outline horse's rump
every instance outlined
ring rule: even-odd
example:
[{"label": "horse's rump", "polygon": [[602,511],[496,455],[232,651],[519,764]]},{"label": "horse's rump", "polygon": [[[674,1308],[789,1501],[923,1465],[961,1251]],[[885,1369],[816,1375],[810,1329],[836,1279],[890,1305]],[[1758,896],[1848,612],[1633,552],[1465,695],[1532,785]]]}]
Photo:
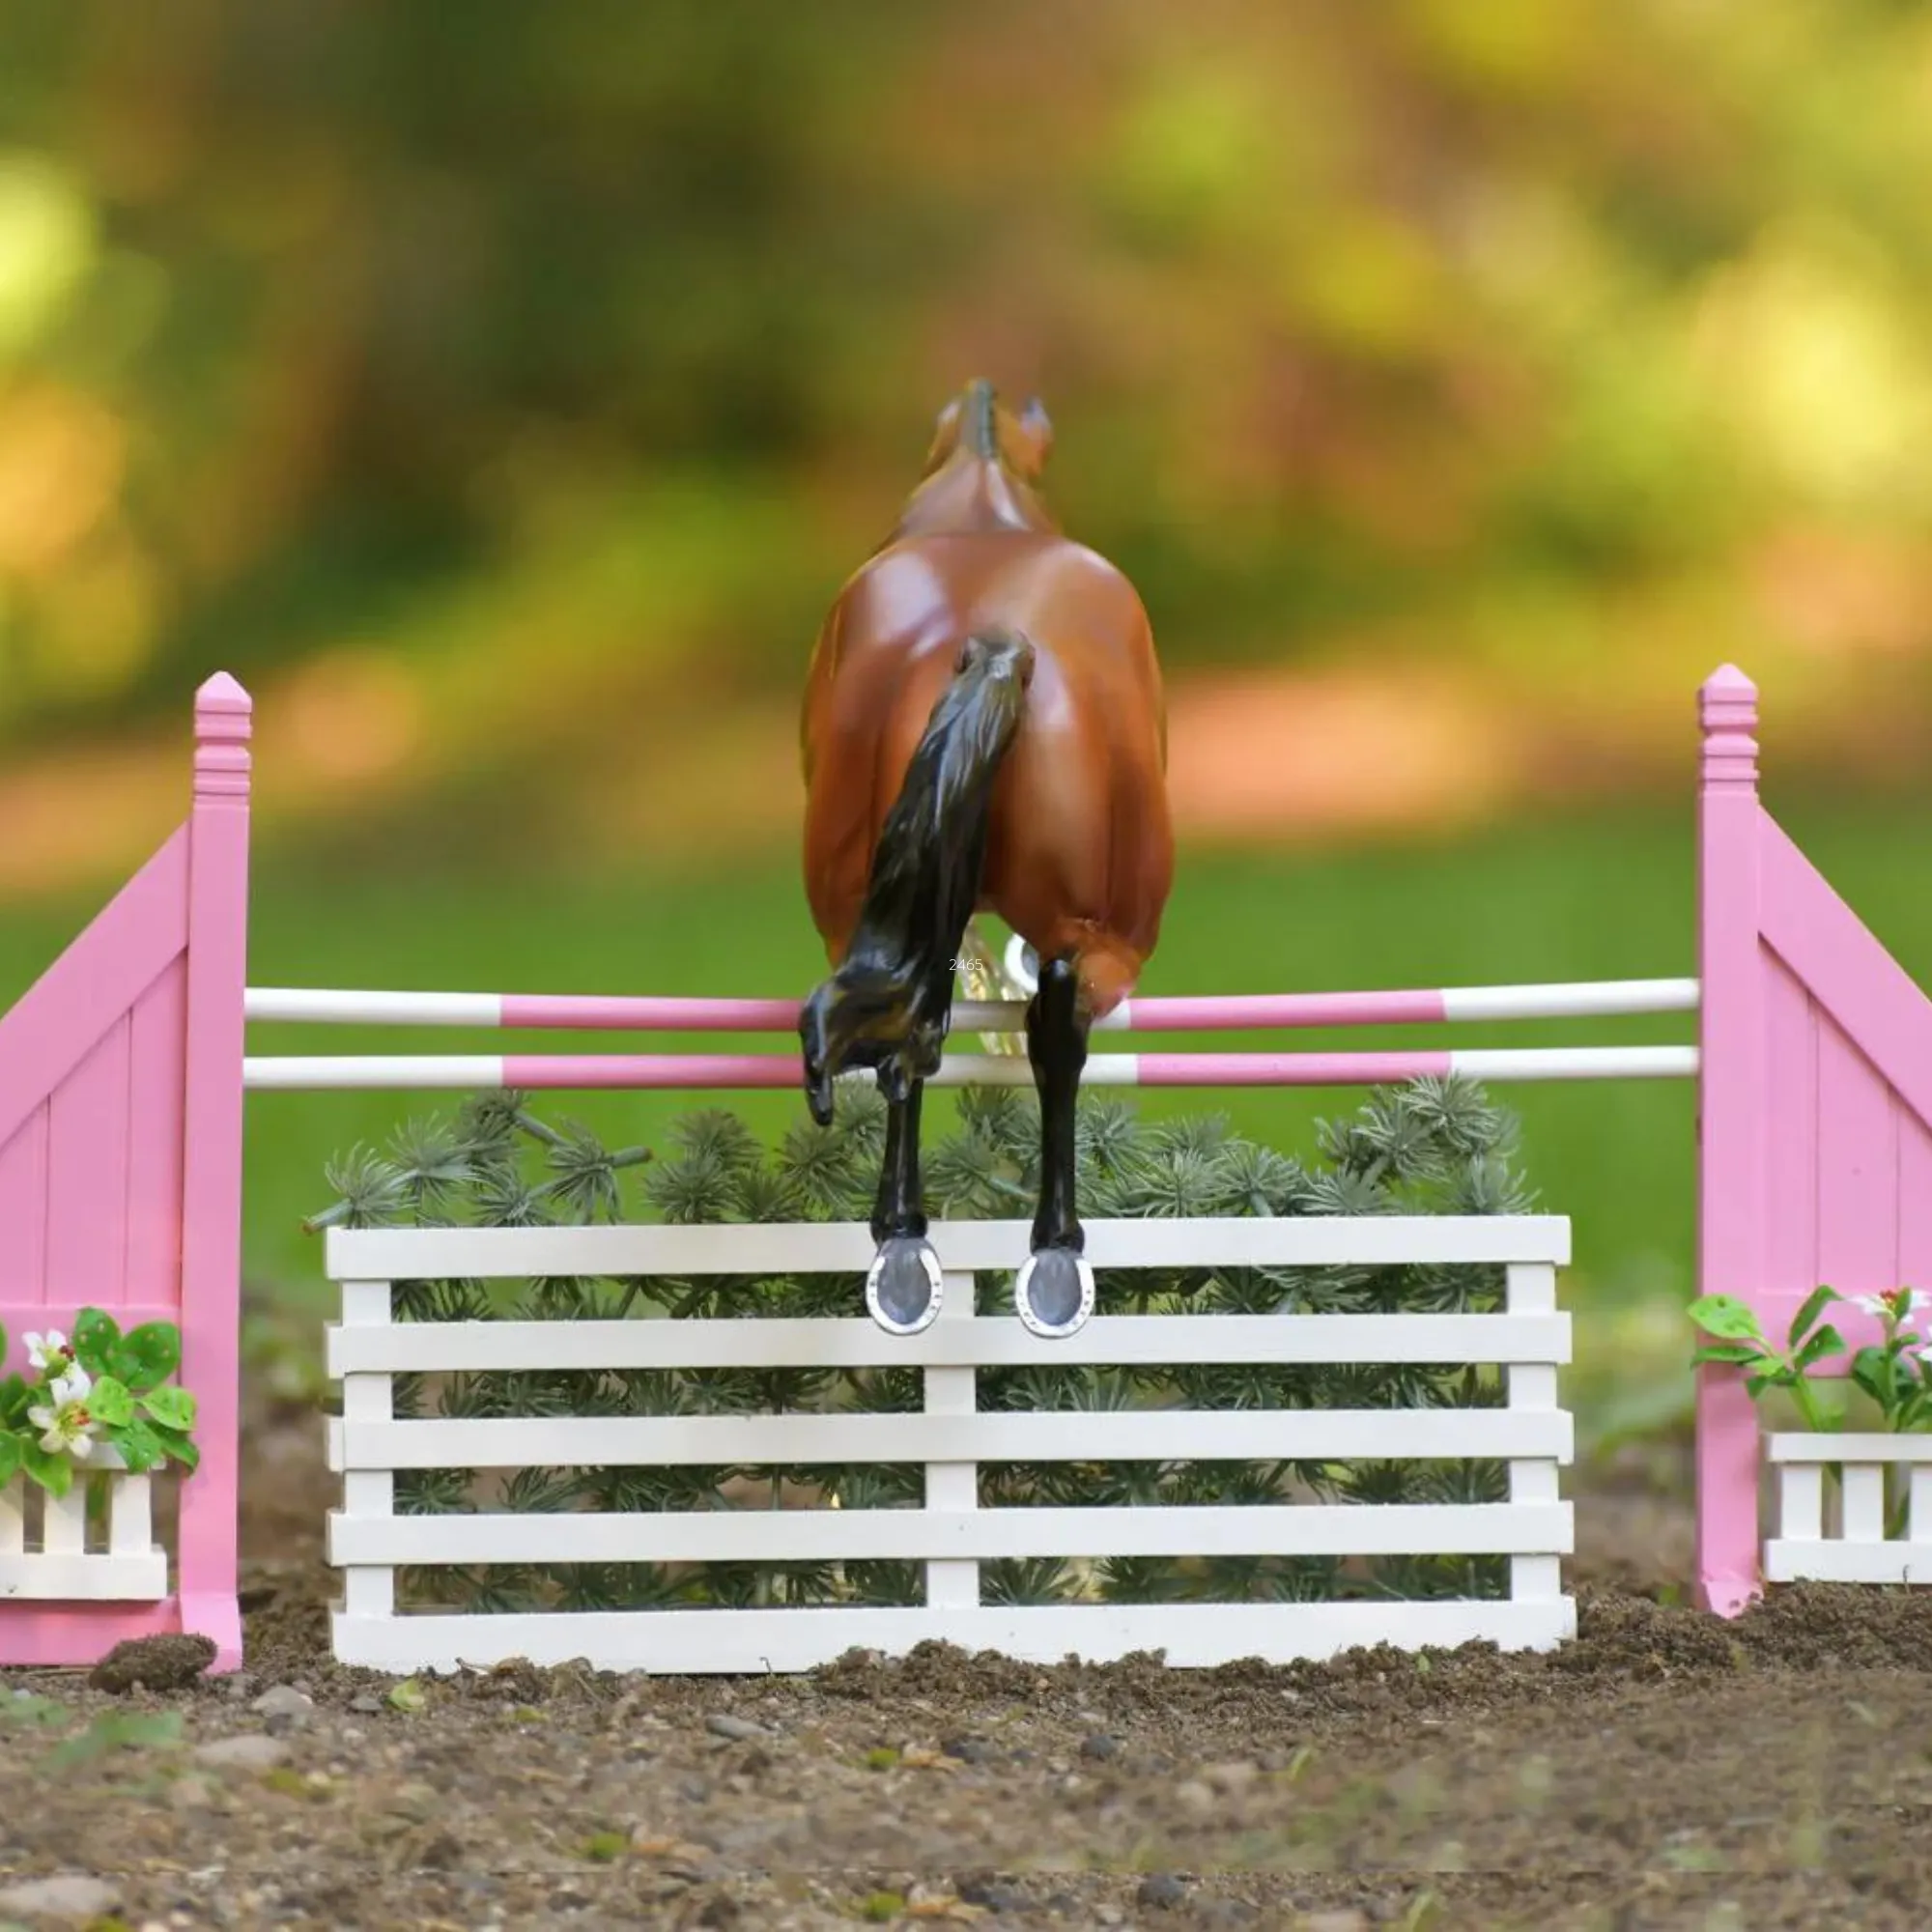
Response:
[{"label": "horse's rump", "polygon": [[1061,538],[1007,537],[987,545],[957,537],[893,546],[851,582],[826,623],[807,694],[807,734],[811,746],[807,812],[807,893],[833,960],[839,958],[864,902],[872,851],[916,750],[969,637],[1009,630],[1031,640],[1037,659],[1023,721],[992,789],[980,905],[1003,918],[1045,957],[1068,952],[1095,959],[1089,994],[1104,1011],[1123,996],[1155,941],[1174,859],[1165,794],[1162,691],[1146,614],[1126,579],[1094,553]]}]

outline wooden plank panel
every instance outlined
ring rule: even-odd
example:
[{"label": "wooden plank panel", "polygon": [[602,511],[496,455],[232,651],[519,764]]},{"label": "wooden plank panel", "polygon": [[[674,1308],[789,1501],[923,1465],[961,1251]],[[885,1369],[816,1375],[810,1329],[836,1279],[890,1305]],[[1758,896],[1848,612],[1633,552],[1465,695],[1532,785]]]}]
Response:
[{"label": "wooden plank panel", "polygon": [[1896,1286],[1898,1215],[1898,1147],[1893,1095],[1875,1068],[1830,1017],[1820,1017],[1817,1132],[1821,1154],[1818,1166],[1818,1278],[1850,1295]]},{"label": "wooden plank panel", "polygon": [[1932,1297],[1932,1131],[1902,1107],[1898,1110],[1899,1168],[1897,1190],[1899,1222],[1897,1247],[1900,1284],[1913,1287],[1918,1294]]},{"label": "wooden plank panel", "polygon": [[1008,1314],[941,1321],[915,1337],[889,1336],[867,1318],[402,1322],[384,1326],[332,1325],[326,1331],[328,1374],[376,1373],[804,1367],[1172,1366],[1216,1363],[1563,1364],[1571,1359],[1570,1317],[1561,1312],[1542,1315],[1098,1316],[1075,1335],[1057,1341],[1035,1337]]},{"label": "wooden plank panel", "polygon": [[1767,1111],[1777,1122],[1777,1130],[1766,1135],[1766,1214],[1768,1223],[1763,1284],[1769,1292],[1788,1292],[1801,1299],[1822,1281],[1818,1261],[1819,1123],[1819,1031],[1824,1022],[1806,990],[1774,955],[1766,955]]},{"label": "wooden plank panel", "polygon": [[1208,1667],[1255,1657],[1275,1662],[1325,1658],[1357,1645],[1453,1646],[1483,1639],[1506,1649],[1552,1649],[1576,1635],[1575,1604],[1452,1601],[1388,1603],[980,1606],[952,1609],[831,1607],[765,1610],[695,1610],[332,1618],[333,1654],[346,1664],[396,1671],[489,1666],[518,1656],[541,1666],[585,1658],[594,1668],[671,1674],[797,1672],[832,1662],[854,1645],[901,1656],[923,1641],[936,1640],[1039,1663],[1058,1663],[1069,1653],[1095,1662],[1163,1648],[1171,1667]]},{"label": "wooden plank panel", "polygon": [[999,1558],[1148,1556],[1504,1554],[1554,1558],[1573,1548],[1572,1513],[1568,1505],[1335,1505],[1074,1508],[722,1511],[651,1514],[469,1512],[441,1516],[330,1513],[327,1560],[336,1565],[618,1562],[808,1562],[823,1560],[985,1561]]},{"label": "wooden plank panel", "polygon": [[[44,1303],[46,1284],[46,1180],[48,1108],[44,1102],[29,1115],[0,1151],[0,1301],[38,1307]],[[17,1350],[18,1333],[9,1330],[15,1349],[15,1366],[24,1366]]]},{"label": "wooden plank panel", "polygon": [[114,1021],[50,1097],[47,1173],[47,1299],[111,1308],[126,1300],[126,1278],[130,1025],[126,1013]]},{"label": "wooden plank panel", "polygon": [[[773,1223],[735,1225],[327,1230],[326,1270],[334,1279],[516,1278],[528,1276],[763,1273],[865,1275],[876,1246],[863,1223]],[[1219,1217],[1096,1220],[1086,1226],[1087,1257],[1097,1268],[1247,1265],[1319,1266],[1540,1262],[1562,1265],[1570,1261],[1570,1223],[1564,1216]],[[1017,1268],[1029,1253],[1029,1220],[933,1222],[929,1236],[947,1270]]]},{"label": "wooden plank panel", "polygon": [[1188,1458],[1230,1461],[1539,1458],[1571,1459],[1573,1423],[1567,1411],[1310,1409],[1291,1411],[1104,1411],[984,1412],[964,1416],[908,1413],[667,1417],[454,1418],[383,1422],[329,1419],[329,1465],[335,1470],[751,1463],[1121,1461]]},{"label": "wooden plank panel", "polygon": [[127,1275],[127,1298],[131,1302],[179,1304],[183,1189],[184,1104],[187,964],[182,958],[172,963],[142,998],[133,1010],[130,1049]]}]

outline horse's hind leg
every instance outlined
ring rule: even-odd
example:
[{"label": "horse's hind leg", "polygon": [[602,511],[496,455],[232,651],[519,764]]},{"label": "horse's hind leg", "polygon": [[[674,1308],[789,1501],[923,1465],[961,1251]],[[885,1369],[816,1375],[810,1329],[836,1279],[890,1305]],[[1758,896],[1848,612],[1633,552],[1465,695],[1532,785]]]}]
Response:
[{"label": "horse's hind leg", "polygon": [[1089,1022],[1080,1003],[1077,972],[1071,959],[1061,957],[1045,963],[1027,1013],[1028,1050],[1040,1101],[1041,1137],[1038,1208],[1032,1232],[1032,1253],[1015,1279],[1015,1311],[1031,1332],[1057,1339],[1081,1328],[1094,1309],[1094,1272],[1084,1257],[1084,1236],[1076,1211],[1076,1102],[1088,1050]]},{"label": "horse's hind leg", "polygon": [[927,1240],[920,1168],[920,1116],[923,1081],[905,1081],[903,1094],[895,1094],[886,1081],[888,1107],[886,1140],[870,1232],[879,1247],[866,1283],[866,1306],[875,1321],[891,1333],[907,1336],[922,1331],[939,1314],[943,1278],[936,1253]]}]

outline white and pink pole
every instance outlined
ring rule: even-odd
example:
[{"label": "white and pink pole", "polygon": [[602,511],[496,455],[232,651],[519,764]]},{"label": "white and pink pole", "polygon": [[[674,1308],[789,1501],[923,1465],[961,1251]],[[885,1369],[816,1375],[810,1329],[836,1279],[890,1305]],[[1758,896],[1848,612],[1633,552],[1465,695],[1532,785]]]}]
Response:
[{"label": "white and pink pole", "polygon": [[[1696,1010],[1700,993],[1695,979],[1664,979],[1408,990],[1153,997],[1122,1003],[1096,1030],[1143,1034],[1250,1031],[1618,1016]],[[1461,1074],[1483,1082],[1695,1077],[1699,1051],[1689,1044],[1507,1049],[1413,1049],[1362,1052],[1096,1053],[1086,1065],[1085,1085],[1144,1088],[1286,1087],[1368,1084]],[[246,1015],[255,1022],[534,1031],[792,1032],[798,1019],[796,1001],[759,998],[562,996],[491,993],[250,988]],[[261,1090],[465,1088],[776,1091],[798,1084],[795,1054],[676,1053],[652,1055],[362,1055],[250,1058],[244,1069],[248,1086]],[[1016,1055],[950,1055],[933,1085],[1031,1086],[1031,1068]],[[1024,1003],[961,1001],[953,1009],[954,1034],[1018,1032],[1024,1025]]]}]

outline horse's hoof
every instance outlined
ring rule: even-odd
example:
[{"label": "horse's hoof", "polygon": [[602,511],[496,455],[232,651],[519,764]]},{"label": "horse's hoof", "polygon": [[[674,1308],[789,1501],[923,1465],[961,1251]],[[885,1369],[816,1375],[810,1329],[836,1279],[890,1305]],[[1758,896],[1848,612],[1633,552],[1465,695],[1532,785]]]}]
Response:
[{"label": "horse's hoof", "polygon": [[939,1314],[943,1295],[943,1276],[937,1254],[929,1242],[913,1236],[889,1236],[880,1245],[866,1281],[866,1305],[873,1321],[889,1333],[907,1337],[922,1332]]},{"label": "horse's hoof", "polygon": [[1078,1331],[1093,1313],[1095,1296],[1094,1271],[1083,1256],[1065,1248],[1049,1247],[1035,1251],[1021,1266],[1014,1282],[1014,1303],[1019,1319],[1030,1332],[1047,1339],[1062,1339]]}]

